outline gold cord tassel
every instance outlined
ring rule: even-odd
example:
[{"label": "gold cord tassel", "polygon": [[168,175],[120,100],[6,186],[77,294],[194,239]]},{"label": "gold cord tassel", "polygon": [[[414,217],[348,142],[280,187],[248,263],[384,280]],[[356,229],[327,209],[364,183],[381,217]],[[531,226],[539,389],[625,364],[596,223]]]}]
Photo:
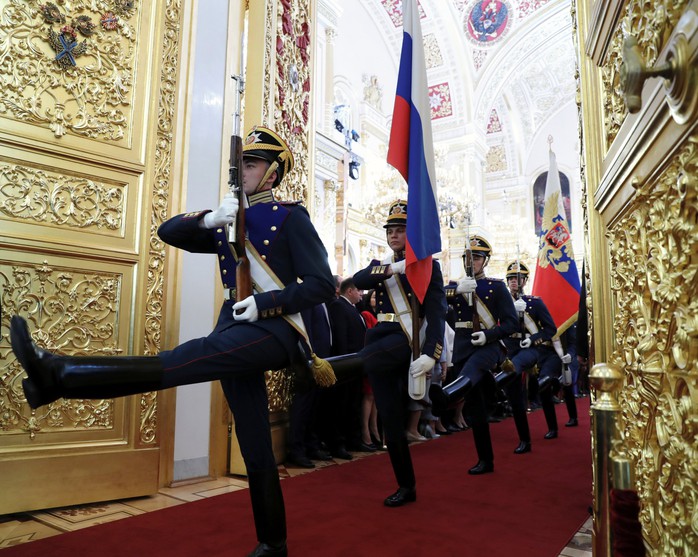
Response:
[{"label": "gold cord tassel", "polygon": [[501,365],[501,370],[504,372],[514,372],[515,368],[512,361],[508,358],[507,357]]},{"label": "gold cord tassel", "polygon": [[311,367],[313,376],[316,383],[321,387],[329,387],[335,384],[337,380],[333,369],[329,362],[320,358],[313,352],[311,356],[312,363]]}]

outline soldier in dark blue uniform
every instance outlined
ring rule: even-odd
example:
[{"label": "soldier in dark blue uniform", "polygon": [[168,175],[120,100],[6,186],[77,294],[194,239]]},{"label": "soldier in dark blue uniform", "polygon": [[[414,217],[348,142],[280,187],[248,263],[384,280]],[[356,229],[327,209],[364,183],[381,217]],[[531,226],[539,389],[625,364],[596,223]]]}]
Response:
[{"label": "soldier in dark blue uniform", "polygon": [[467,276],[457,283],[451,282],[446,288],[447,301],[454,309],[456,318],[454,348],[452,360],[459,373],[457,379],[444,387],[432,385],[429,392],[436,413],[441,414],[451,404],[464,395],[466,400],[465,409],[469,416],[478,457],[478,463],[468,470],[468,474],[477,475],[494,471],[494,458],[489,427],[484,383],[485,374],[491,373],[504,361],[506,354],[501,341],[516,330],[517,322],[513,302],[502,280],[485,277],[484,271],[491,253],[491,246],[485,238],[477,235],[470,237],[468,250],[472,256],[473,276]]},{"label": "soldier in dark blue uniform", "polygon": [[[284,504],[272,448],[264,371],[285,368],[299,358],[299,331],[286,318],[334,298],[334,285],[325,250],[304,208],[295,203],[283,203],[275,200],[271,190],[293,169],[293,157],[286,143],[270,129],[256,126],[244,141],[242,184],[249,206],[246,210],[248,257],[260,259],[263,278],[253,275],[255,294],[235,303],[236,263],[224,229],[235,220],[238,210],[237,198],[228,193],[218,209],[178,215],[163,223],[157,233],[170,245],[193,252],[217,254],[226,297],[214,331],[207,337],[191,340],[153,357],[65,357],[44,352],[33,344],[26,322],[18,316],[12,318],[11,335],[13,351],[29,375],[23,385],[28,402],[33,408],[50,403],[60,398],[109,398],[220,379],[235,420],[235,428],[248,473],[251,500],[259,544],[251,556],[283,556],[287,554]],[[261,285],[271,279],[274,286]]]},{"label": "soldier in dark blue uniform", "polygon": [[[553,396],[560,386],[559,380],[562,368],[562,358],[569,360],[569,355],[562,354],[562,349],[557,339],[553,340],[557,330],[551,315],[541,298],[523,294],[528,275],[528,269],[521,263],[521,270],[518,274],[516,269],[517,261],[507,267],[507,280],[511,294],[516,299],[515,306],[521,318],[522,326],[505,341],[512,357],[512,361],[518,374],[537,366],[539,393],[548,429],[544,439],[555,439],[558,435],[558,427]],[[527,424],[524,433],[520,429],[517,421],[517,428],[522,443],[516,448],[521,452],[530,451],[530,435]],[[512,392],[514,399],[517,400],[516,393]],[[513,408],[515,403],[510,399]]]},{"label": "soldier in dark blue uniform", "polygon": [[429,374],[440,357],[443,347],[446,309],[442,274],[438,264],[433,262],[430,282],[423,302],[420,308],[420,318],[425,318],[427,322],[425,340],[421,347],[421,355],[411,363],[412,315],[410,309],[413,292],[405,276],[405,261],[407,202],[398,199],[390,208],[385,228],[388,245],[394,253],[383,261],[373,260],[369,266],[354,275],[354,283],[360,289],[368,290],[374,288],[376,292],[377,325],[367,331],[365,347],[359,352],[373,390],[379,415],[384,427],[387,447],[399,490],[385,499],[384,504],[390,507],[400,506],[416,500],[416,481],[405,431],[406,405],[405,388],[409,373],[414,377]]}]

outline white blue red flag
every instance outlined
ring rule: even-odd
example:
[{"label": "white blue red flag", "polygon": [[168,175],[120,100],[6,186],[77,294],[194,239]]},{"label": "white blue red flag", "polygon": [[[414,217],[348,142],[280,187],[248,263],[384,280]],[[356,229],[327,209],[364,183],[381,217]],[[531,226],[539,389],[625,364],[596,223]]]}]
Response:
[{"label": "white blue red flag", "polygon": [[432,255],[441,251],[441,241],[438,210],[431,124],[431,112],[428,91],[423,41],[416,0],[403,0],[403,39],[387,162],[399,171],[408,184],[408,201],[406,235],[406,276],[417,298],[422,302],[426,293],[432,272]]},{"label": "white blue red flag", "polygon": [[544,209],[539,245],[539,251],[532,293],[542,298],[558,328],[558,337],[577,320],[580,292],[580,283],[573,252],[571,237],[562,198],[559,175],[555,154],[551,148],[550,153],[550,165],[546,183]]}]

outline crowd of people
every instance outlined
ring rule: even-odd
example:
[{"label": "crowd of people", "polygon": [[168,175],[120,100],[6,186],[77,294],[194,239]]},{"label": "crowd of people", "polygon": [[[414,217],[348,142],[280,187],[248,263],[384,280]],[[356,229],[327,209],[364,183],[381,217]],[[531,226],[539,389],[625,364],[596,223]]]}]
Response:
[{"label": "crowd of people", "polygon": [[[518,261],[508,267],[506,280],[486,277],[485,270],[493,248],[483,236],[470,236],[464,251],[466,277],[445,285],[439,264],[434,260],[419,296],[405,276],[407,201],[392,203],[384,225],[390,255],[345,278],[331,275],[327,253],[305,209],[297,203],[276,201],[272,191],[293,169],[294,158],[286,142],[268,127],[254,127],[244,141],[239,195],[227,194],[217,209],[178,215],[163,223],[157,232],[163,241],[183,250],[217,255],[225,296],[216,326],[208,336],[190,340],[157,355],[115,357],[58,355],[35,345],[25,318],[12,316],[10,334],[13,352],[28,375],[21,385],[32,409],[66,399],[112,398],[219,379],[234,417],[236,434],[247,471],[258,544],[249,556],[287,556],[285,511],[269,426],[269,410],[264,371],[296,368],[310,373],[297,373],[290,408],[288,463],[314,468],[313,460],[352,459],[352,452],[388,451],[398,489],[383,500],[386,507],[397,507],[417,500],[416,480],[408,444],[472,428],[478,460],[468,471],[473,476],[495,471],[489,423],[511,413],[520,441],[513,452],[524,455],[533,449],[526,413],[536,404],[542,405],[548,427],[545,440],[555,440],[559,431],[555,408],[556,397],[563,396],[570,416],[565,426],[577,426],[573,329],[560,338],[542,299],[523,294],[529,270]],[[322,360],[337,361],[351,354],[349,372],[344,372],[333,386]],[[228,231],[244,206],[246,242],[229,243]],[[250,291],[246,294],[238,262],[244,259]],[[579,362],[585,366],[587,353],[579,351]]]}]

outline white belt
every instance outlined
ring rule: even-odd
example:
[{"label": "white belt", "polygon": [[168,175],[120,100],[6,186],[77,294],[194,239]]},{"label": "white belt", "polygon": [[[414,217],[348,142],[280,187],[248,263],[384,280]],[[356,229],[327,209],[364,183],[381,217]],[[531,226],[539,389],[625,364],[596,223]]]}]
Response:
[{"label": "white belt", "polygon": [[225,288],[223,289],[224,297],[228,300],[236,301],[236,288]]},{"label": "white belt", "polygon": [[377,321],[380,322],[398,322],[399,319],[397,314],[393,313],[381,313],[377,314]]},{"label": "white belt", "polygon": [[473,322],[471,321],[462,321],[460,322],[456,322],[455,324],[455,328],[463,328],[472,329],[473,327]]}]

